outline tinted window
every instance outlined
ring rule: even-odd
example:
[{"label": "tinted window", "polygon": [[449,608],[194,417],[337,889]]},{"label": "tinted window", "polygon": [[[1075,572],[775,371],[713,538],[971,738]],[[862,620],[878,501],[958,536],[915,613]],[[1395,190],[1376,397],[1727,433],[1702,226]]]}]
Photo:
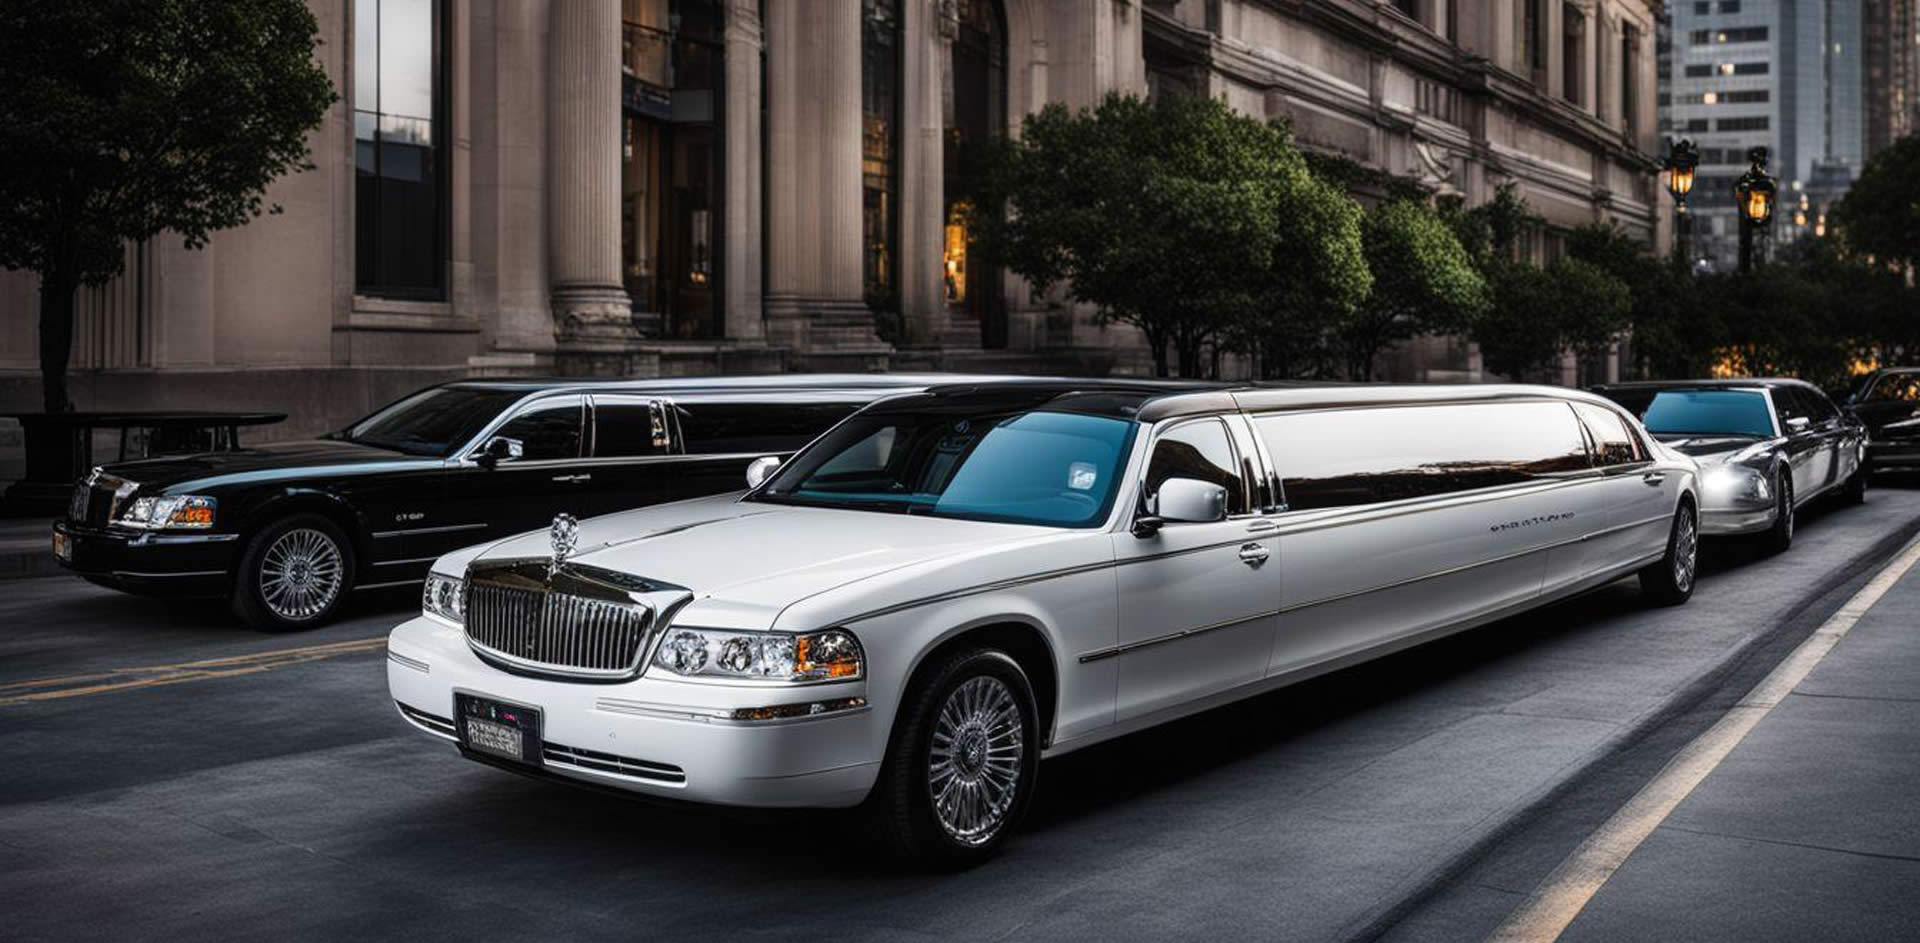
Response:
[{"label": "tinted window", "polygon": [[1627,425],[1623,417],[1613,410],[1589,404],[1575,403],[1574,408],[1593,437],[1595,449],[1595,465],[1604,467],[1641,461],[1646,458],[1638,438]]},{"label": "tinted window", "polygon": [[521,391],[479,389],[456,387],[438,387],[412,394],[351,425],[340,434],[341,438],[374,446],[419,455],[447,456],[474,437],[503,410],[526,394]]},{"label": "tinted window", "polygon": [[530,404],[501,427],[494,435],[520,440],[523,447],[522,461],[530,461],[575,458],[580,456],[581,437],[583,418],[583,403],[580,397],[560,397]]},{"label": "tinted window", "polygon": [[1359,505],[1435,495],[1526,481],[1533,477],[1590,468],[1585,444],[1573,414],[1562,401],[1391,407],[1258,416],[1254,422],[1282,476],[1285,501],[1292,510]]},{"label": "tinted window", "polygon": [[1630,391],[1610,391],[1607,395],[1637,414],[1648,431],[1656,435],[1697,436],[1733,435],[1769,438],[1773,433],[1773,425],[1764,396],[1759,391],[1698,389],[1694,390]]},{"label": "tinted window", "polygon": [[642,397],[595,395],[594,400],[595,432],[593,450],[597,457],[623,457],[662,454],[666,450],[661,446],[665,441],[664,413],[656,414],[649,399]]},{"label": "tinted window", "polygon": [[1920,401],[1920,374],[1887,374],[1878,378],[1862,397],[1862,402],[1915,402]]},{"label": "tinted window", "polygon": [[1110,510],[1117,476],[1136,424],[1121,418],[1045,410],[956,412],[933,410],[862,415],[838,426],[777,473],[775,479],[751,501],[1058,526],[1091,526],[1103,521]]},{"label": "tinted window", "polygon": [[1157,494],[1162,483],[1170,477],[1185,477],[1222,485],[1228,492],[1228,514],[1246,513],[1247,505],[1244,483],[1223,424],[1217,420],[1206,420],[1179,425],[1156,440],[1147,471],[1145,493],[1149,498]]},{"label": "tinted window", "polygon": [[749,400],[675,402],[686,450],[690,454],[761,454],[793,452],[854,411],[860,404],[842,399],[813,399],[804,393],[783,394],[779,401]]},{"label": "tinted window", "polygon": [[1803,404],[1815,424],[1823,424],[1837,417],[1838,412],[1823,392],[1807,387],[1795,387],[1791,388]]},{"label": "tinted window", "polygon": [[1807,418],[1811,423],[1814,419],[1812,411],[1806,401],[1798,394],[1799,390],[1789,387],[1783,387],[1772,390],[1774,405],[1781,421],[1781,428],[1786,432],[1787,421],[1796,418]]}]

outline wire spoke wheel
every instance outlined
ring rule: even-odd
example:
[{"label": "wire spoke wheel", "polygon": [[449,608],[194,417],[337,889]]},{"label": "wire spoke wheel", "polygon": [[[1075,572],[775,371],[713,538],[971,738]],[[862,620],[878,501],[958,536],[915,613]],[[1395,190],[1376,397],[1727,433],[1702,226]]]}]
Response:
[{"label": "wire spoke wheel", "polygon": [[997,835],[1018,798],[1025,739],[1024,719],[1013,694],[1004,681],[987,674],[967,679],[949,694],[935,721],[928,764],[927,787],[936,819],[951,839],[968,846],[984,845]]},{"label": "wire spoke wheel", "polygon": [[1683,593],[1691,589],[1697,564],[1698,538],[1695,515],[1692,511],[1684,509],[1677,524],[1674,540],[1673,585]]},{"label": "wire spoke wheel", "polygon": [[275,616],[290,621],[307,621],[326,611],[340,593],[344,579],[344,559],[340,547],[326,534],[314,528],[295,528],[279,536],[261,558],[258,581],[261,601]]}]

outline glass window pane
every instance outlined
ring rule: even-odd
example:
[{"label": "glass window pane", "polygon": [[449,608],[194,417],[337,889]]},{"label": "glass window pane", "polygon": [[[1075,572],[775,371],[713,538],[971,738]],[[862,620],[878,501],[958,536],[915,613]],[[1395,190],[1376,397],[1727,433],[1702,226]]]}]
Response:
[{"label": "glass window pane", "polygon": [[1536,476],[1589,469],[1586,447],[1573,413],[1561,402],[1521,402],[1374,408],[1260,416],[1254,421],[1282,475],[1285,502],[1294,510],[1360,505],[1424,497],[1527,481]]},{"label": "glass window pane", "polygon": [[426,119],[432,118],[434,49],[433,0],[379,0],[380,112],[390,115],[402,115]]},{"label": "glass window pane", "polygon": [[655,413],[649,400],[644,398],[596,396],[594,403],[595,436],[594,441],[594,455],[604,457],[623,457],[662,454],[664,450],[656,447]]},{"label": "glass window pane", "polygon": [[356,0],[354,11],[354,108],[369,112],[378,110],[379,95],[378,76],[378,52],[379,0]]},{"label": "glass window pane", "polygon": [[779,401],[685,402],[676,404],[686,451],[691,454],[767,454],[794,451],[854,411],[857,403],[827,400],[809,401],[797,396]]},{"label": "glass window pane", "polygon": [[1609,409],[1582,403],[1573,405],[1589,432],[1593,435],[1596,449],[1595,463],[1599,468],[1644,460],[1645,456],[1638,441],[1619,414]]},{"label": "glass window pane", "polygon": [[1247,509],[1244,481],[1223,424],[1215,419],[1179,426],[1158,439],[1148,467],[1145,493],[1150,498],[1158,493],[1160,487],[1169,477],[1185,477],[1222,485],[1228,492],[1228,513],[1233,514],[1245,513]]},{"label": "glass window pane", "polygon": [[579,397],[562,397],[532,404],[502,426],[496,434],[521,441],[523,448],[522,460],[528,461],[576,458],[580,456],[583,404]]}]

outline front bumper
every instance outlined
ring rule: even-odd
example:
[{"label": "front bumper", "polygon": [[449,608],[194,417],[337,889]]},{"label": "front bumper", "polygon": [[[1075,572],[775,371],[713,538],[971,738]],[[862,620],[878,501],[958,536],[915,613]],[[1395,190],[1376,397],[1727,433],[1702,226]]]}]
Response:
[{"label": "front bumper", "polygon": [[1705,507],[1701,516],[1700,531],[1703,536],[1723,536],[1744,535],[1765,531],[1773,525],[1777,509],[1775,505],[1769,504],[1758,508],[1730,505],[1717,507],[1711,506]]},{"label": "front bumper", "polygon": [[64,542],[65,553],[56,552],[56,559],[62,566],[91,581],[128,592],[166,596],[215,596],[227,593],[238,547],[237,534],[194,534],[116,531],[78,526],[68,521],[55,521],[52,539],[56,548]]},{"label": "front bumper", "polygon": [[617,684],[569,682],[512,674],[483,662],[470,650],[460,629],[423,615],[400,625],[390,634],[387,671],[390,691],[403,719],[435,737],[457,743],[452,727],[456,691],[540,708],[546,752],[541,765],[521,770],[660,797],[726,805],[769,807],[849,807],[861,802],[874,785],[889,728],[867,707],[784,721],[737,722],[709,716],[713,711],[865,696],[865,681],[787,687],[706,684],[645,677]]}]

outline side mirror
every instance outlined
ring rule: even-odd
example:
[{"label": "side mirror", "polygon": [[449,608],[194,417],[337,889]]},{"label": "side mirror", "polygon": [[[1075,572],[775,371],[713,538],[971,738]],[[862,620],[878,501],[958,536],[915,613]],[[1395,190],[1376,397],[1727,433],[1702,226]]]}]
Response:
[{"label": "side mirror", "polygon": [[1809,417],[1801,416],[1796,416],[1786,419],[1784,425],[1789,433],[1797,433],[1805,431],[1811,425],[1811,421]]},{"label": "side mirror", "polygon": [[520,459],[524,453],[523,441],[503,436],[495,436],[487,441],[475,459],[484,467],[493,468],[500,462]]},{"label": "side mirror", "polygon": [[1146,537],[1156,533],[1164,523],[1203,523],[1224,520],[1226,516],[1227,492],[1223,486],[1190,478],[1173,477],[1164,481],[1148,507],[1149,514],[1135,519],[1133,531],[1136,537]]},{"label": "side mirror", "polygon": [[746,482],[749,489],[756,488],[766,481],[782,465],[782,459],[776,456],[763,456],[753,460],[747,467],[745,473]]}]

